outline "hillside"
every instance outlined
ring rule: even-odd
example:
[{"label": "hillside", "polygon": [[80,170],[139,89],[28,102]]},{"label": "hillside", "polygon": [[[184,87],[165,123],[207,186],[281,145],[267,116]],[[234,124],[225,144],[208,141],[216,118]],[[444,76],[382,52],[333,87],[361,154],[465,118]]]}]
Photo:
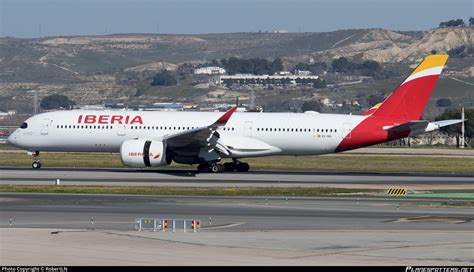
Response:
[{"label": "hillside", "polygon": [[[382,64],[383,69],[393,71],[392,77],[405,75],[417,61],[432,52],[443,53],[463,45],[472,50],[474,29],[469,27],[438,28],[425,32],[400,32],[382,29],[354,29],[320,33],[238,33],[183,35],[123,34],[97,36],[49,37],[34,39],[0,38],[0,110],[17,109],[21,112],[31,112],[32,90],[37,90],[40,98],[53,93],[63,93],[80,104],[95,104],[107,101],[140,103],[165,100],[194,101],[220,101],[211,97],[218,93],[222,101],[232,100],[237,94],[248,99],[248,90],[236,91],[197,87],[187,80],[173,88],[152,88],[147,85],[152,74],[162,69],[175,70],[182,63],[198,63],[229,57],[252,58],[282,58],[284,66],[289,69],[299,62],[319,61],[330,62],[335,58],[343,56],[355,61],[374,60]],[[274,101],[280,97],[290,100],[302,101],[324,96],[352,99],[362,92],[372,93],[376,92],[385,93],[391,89],[373,89],[373,82],[328,89],[304,91],[299,89],[289,93],[257,91],[257,101]],[[451,58],[443,75],[455,78],[453,82],[461,92],[472,89],[474,70],[472,66],[473,56],[469,55],[463,58]],[[452,94],[455,101],[461,101],[465,98]],[[138,89],[143,90],[144,96],[135,96]],[[444,93],[450,99],[450,92]]]},{"label": "hillside", "polygon": [[368,31],[357,40],[350,44],[331,49],[321,51],[312,54],[317,58],[326,61],[341,56],[351,58],[356,57],[365,60],[373,60],[384,63],[391,62],[411,62],[419,60],[433,51],[440,53],[445,53],[452,49],[456,48],[463,45],[472,47],[474,36],[474,28],[470,27],[462,28],[440,28],[434,29],[424,34],[421,39],[395,32],[381,29]]}]

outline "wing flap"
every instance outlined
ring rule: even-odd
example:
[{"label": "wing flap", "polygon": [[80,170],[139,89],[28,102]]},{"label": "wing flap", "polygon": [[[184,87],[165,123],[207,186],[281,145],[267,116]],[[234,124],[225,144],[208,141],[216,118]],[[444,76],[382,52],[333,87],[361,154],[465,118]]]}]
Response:
[{"label": "wing flap", "polygon": [[236,110],[238,106],[235,106],[225,113],[216,121],[212,124],[205,126],[172,134],[166,135],[162,139],[167,142],[167,146],[171,148],[179,148],[188,147],[193,148],[211,146],[215,146],[217,141],[220,136],[216,130],[218,127],[225,126],[232,115]]}]

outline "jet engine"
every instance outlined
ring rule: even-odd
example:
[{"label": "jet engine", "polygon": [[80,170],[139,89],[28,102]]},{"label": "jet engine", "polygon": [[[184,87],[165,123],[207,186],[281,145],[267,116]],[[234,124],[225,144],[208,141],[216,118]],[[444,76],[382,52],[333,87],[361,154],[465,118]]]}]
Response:
[{"label": "jet engine", "polygon": [[172,160],[172,156],[167,156],[166,148],[166,144],[161,141],[155,141],[143,139],[137,138],[139,139],[133,139],[127,140],[123,142],[120,149],[120,153],[121,159],[123,164],[132,167],[150,167],[162,165],[170,164]]}]

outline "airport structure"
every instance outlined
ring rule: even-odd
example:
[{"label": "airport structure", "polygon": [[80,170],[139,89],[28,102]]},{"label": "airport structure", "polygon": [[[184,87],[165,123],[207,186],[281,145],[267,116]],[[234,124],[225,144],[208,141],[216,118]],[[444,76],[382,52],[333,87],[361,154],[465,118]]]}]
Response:
[{"label": "airport structure", "polygon": [[210,75],[225,74],[226,72],[226,70],[220,67],[202,67],[194,70],[194,74],[203,74]]},{"label": "airport structure", "polygon": [[237,74],[235,75],[222,75],[216,76],[215,83],[219,85],[230,85],[234,84],[243,85],[300,85],[306,85],[314,83],[315,80],[319,80],[319,76],[315,75],[263,75],[241,74]]}]

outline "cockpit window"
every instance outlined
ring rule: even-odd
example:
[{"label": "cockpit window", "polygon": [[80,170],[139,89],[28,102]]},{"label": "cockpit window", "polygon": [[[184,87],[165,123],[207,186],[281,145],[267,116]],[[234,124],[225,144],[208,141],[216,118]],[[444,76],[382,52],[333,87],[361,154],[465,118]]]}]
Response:
[{"label": "cockpit window", "polygon": [[22,129],[26,129],[28,126],[29,125],[25,122],[21,124],[20,128]]}]

